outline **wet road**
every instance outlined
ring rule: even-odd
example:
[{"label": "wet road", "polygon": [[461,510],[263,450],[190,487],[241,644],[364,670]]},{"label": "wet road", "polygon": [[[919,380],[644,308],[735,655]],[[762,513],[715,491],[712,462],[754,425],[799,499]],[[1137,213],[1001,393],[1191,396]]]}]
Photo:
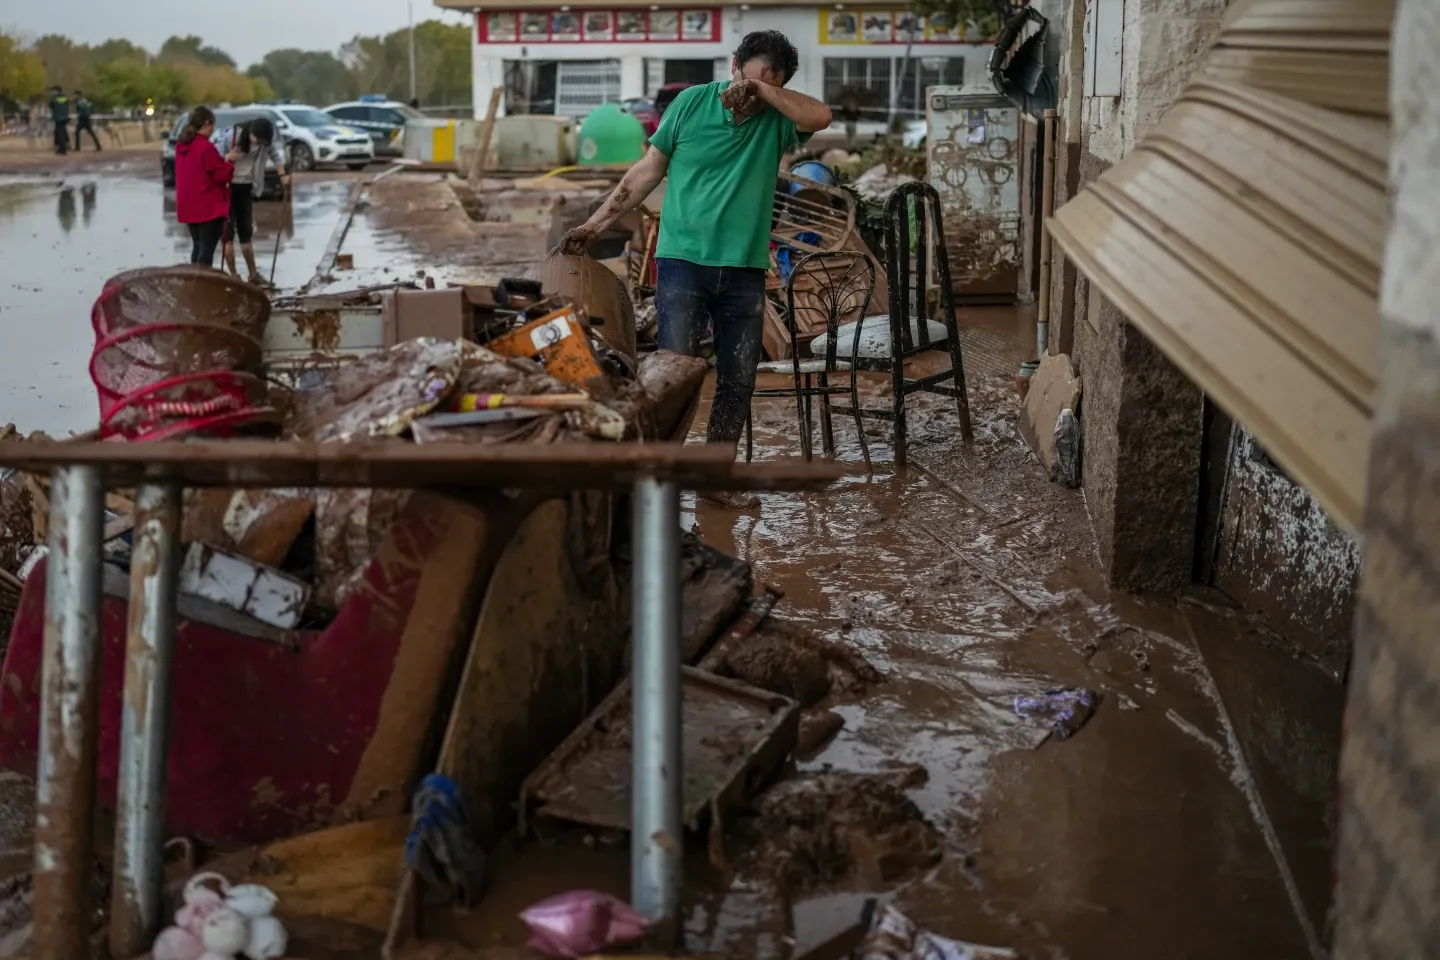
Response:
[{"label": "wet road", "polygon": [[[1024,957],[1054,960],[1310,956],[1328,895],[1326,790],[1264,808],[1236,733],[1248,722],[1282,727],[1273,705],[1249,719],[1227,713],[1196,643],[1197,622],[1205,633],[1202,649],[1229,648],[1232,671],[1254,674],[1262,657],[1232,619],[1163,598],[1111,597],[1102,585],[1082,494],[1049,483],[1015,430],[1013,393],[1006,375],[981,373],[971,378],[976,444],[960,444],[954,407],[922,397],[911,416],[912,458],[963,491],[965,499],[915,469],[894,471],[886,430],[869,426],[875,474],[865,474],[852,420],[837,417],[838,456],[859,470],[824,494],[764,494],[759,510],[735,513],[688,498],[688,518],[710,544],[755,563],[757,578],[786,591],[774,614],[859,651],[887,677],[869,692],[824,701],[845,718],[845,729],[805,768],[876,772],[919,763],[929,780],[910,795],[941,832],[945,855],[938,867],[902,882],[878,887],[844,884],[792,897],[748,878],[718,875],[696,842],[685,862],[685,947],[691,955],[794,958],[855,922],[867,894],[894,900],[918,922],[946,936],[1018,949]],[[446,931],[481,957],[523,956],[519,910],[545,896],[585,887],[628,895],[627,847],[555,842],[498,850],[491,890],[476,912]],[[1015,715],[1014,698],[1067,686],[1088,686],[1104,696],[1095,717],[1071,739],[1046,741],[1038,722]],[[758,400],[755,409],[757,459],[796,456],[794,402]],[[1295,686],[1300,665],[1269,664],[1276,689]],[[1009,359],[976,357],[976,369],[1009,369]],[[709,406],[701,404],[691,442],[702,438]]]},{"label": "wet road", "polygon": [[[86,368],[93,341],[88,312],[105,279],[128,268],[187,262],[191,245],[187,229],[175,220],[174,196],[155,179],[100,174],[59,179],[34,176],[0,176],[0,333],[6,338],[0,361],[0,422],[13,421],[21,431],[43,430],[56,436],[91,429],[96,423],[95,395]],[[269,274],[277,235],[281,241],[274,282],[286,290],[310,281],[349,197],[349,178],[298,180],[291,203],[257,203],[256,254],[262,273]]]}]

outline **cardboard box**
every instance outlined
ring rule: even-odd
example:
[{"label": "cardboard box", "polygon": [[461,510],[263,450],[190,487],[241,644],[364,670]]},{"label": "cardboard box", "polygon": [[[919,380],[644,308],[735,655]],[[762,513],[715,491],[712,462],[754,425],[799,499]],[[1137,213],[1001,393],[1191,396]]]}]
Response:
[{"label": "cardboard box", "polygon": [[474,340],[473,309],[463,289],[456,288],[429,290],[398,289],[385,297],[383,312],[387,346],[422,337],[451,340],[460,339]]}]

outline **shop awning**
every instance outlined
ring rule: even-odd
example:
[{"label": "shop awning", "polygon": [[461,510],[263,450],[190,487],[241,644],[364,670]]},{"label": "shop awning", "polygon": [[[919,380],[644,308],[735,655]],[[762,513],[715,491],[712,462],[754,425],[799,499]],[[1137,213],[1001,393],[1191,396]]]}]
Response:
[{"label": "shop awning", "polygon": [[1388,47],[1394,3],[1389,0],[1251,0],[1232,10],[1194,80],[1131,154],[1059,210],[1049,225],[1055,241],[1092,283],[1216,401],[1249,430],[1284,469],[1313,493],[1337,522],[1353,530],[1360,526],[1369,448],[1371,401],[1378,369],[1379,275],[1388,218],[1386,194]]}]

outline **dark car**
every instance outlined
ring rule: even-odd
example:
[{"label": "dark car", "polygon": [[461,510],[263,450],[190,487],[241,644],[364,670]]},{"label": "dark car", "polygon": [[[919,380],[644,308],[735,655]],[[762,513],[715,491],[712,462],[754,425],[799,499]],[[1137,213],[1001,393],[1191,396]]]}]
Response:
[{"label": "dark car", "polygon": [[654,100],[654,105],[657,117],[661,117],[679,93],[695,84],[682,82],[669,84],[661,87]]},{"label": "dark car", "polygon": [[647,136],[653,136],[659,125],[660,115],[655,106],[654,102],[647,98],[632,98],[622,102],[621,107],[641,122]]},{"label": "dark car", "polygon": [[409,120],[426,118],[422,112],[404,103],[380,99],[362,98],[361,100],[337,104],[325,108],[325,112],[347,126],[366,131],[372,139],[376,156],[402,156],[404,151],[403,144],[403,135],[406,124]]},{"label": "dark car", "polygon": [[[165,136],[161,159],[162,180],[164,187],[173,189],[176,183],[175,164],[175,151],[177,139],[188,118],[188,113],[180,115],[172,129]],[[258,110],[217,109],[216,114],[216,131],[231,127],[269,114]],[[260,200],[278,200],[284,197],[283,184],[273,162],[267,161],[266,170],[266,180]]]}]

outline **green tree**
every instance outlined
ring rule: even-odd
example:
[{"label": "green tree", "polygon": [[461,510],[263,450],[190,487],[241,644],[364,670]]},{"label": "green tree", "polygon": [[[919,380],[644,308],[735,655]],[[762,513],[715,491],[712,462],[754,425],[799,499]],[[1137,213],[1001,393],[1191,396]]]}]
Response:
[{"label": "green tree", "polygon": [[353,98],[357,93],[352,76],[345,64],[333,54],[320,51],[305,51],[291,48],[273,51],[246,72],[251,78],[268,84],[271,95],[265,99],[282,98],[323,106],[336,102]]},{"label": "green tree", "polygon": [[144,103],[151,95],[151,70],[145,63],[129,59],[116,59],[95,65],[94,79],[90,82],[88,94],[97,107],[104,110],[132,108]]},{"label": "green tree", "polygon": [[928,0],[915,0],[915,9],[920,13],[932,16],[938,15],[948,17],[954,22],[966,25],[966,33],[969,39],[993,38],[1009,15],[1029,0]]},{"label": "green tree", "polygon": [[216,47],[205,45],[203,39],[197,36],[172,36],[163,44],[158,56],[161,61],[171,63],[192,60],[207,66],[226,67],[236,69],[237,65],[229,55]]},{"label": "green tree", "polygon": [[81,87],[92,77],[94,62],[93,52],[87,45],[74,43],[70,38],[61,35],[49,34],[40,37],[35,43],[33,49],[43,64],[46,81],[51,84],[58,84],[68,91]]},{"label": "green tree", "polygon": [[0,31],[0,96],[21,104],[28,102],[41,94],[44,88],[45,74],[43,62],[34,50],[26,47],[18,37]]},{"label": "green tree", "polygon": [[189,80],[182,70],[172,65],[158,64],[149,69],[147,98],[153,99],[159,106],[182,107],[189,105],[193,100]]},{"label": "green tree", "polygon": [[[415,33],[417,96],[428,105],[467,103],[472,94],[471,35],[467,26],[432,20],[417,25]],[[382,37],[357,37],[342,47],[341,56],[350,68],[360,92],[386,94],[396,99],[409,99],[409,30],[402,29]]]}]

